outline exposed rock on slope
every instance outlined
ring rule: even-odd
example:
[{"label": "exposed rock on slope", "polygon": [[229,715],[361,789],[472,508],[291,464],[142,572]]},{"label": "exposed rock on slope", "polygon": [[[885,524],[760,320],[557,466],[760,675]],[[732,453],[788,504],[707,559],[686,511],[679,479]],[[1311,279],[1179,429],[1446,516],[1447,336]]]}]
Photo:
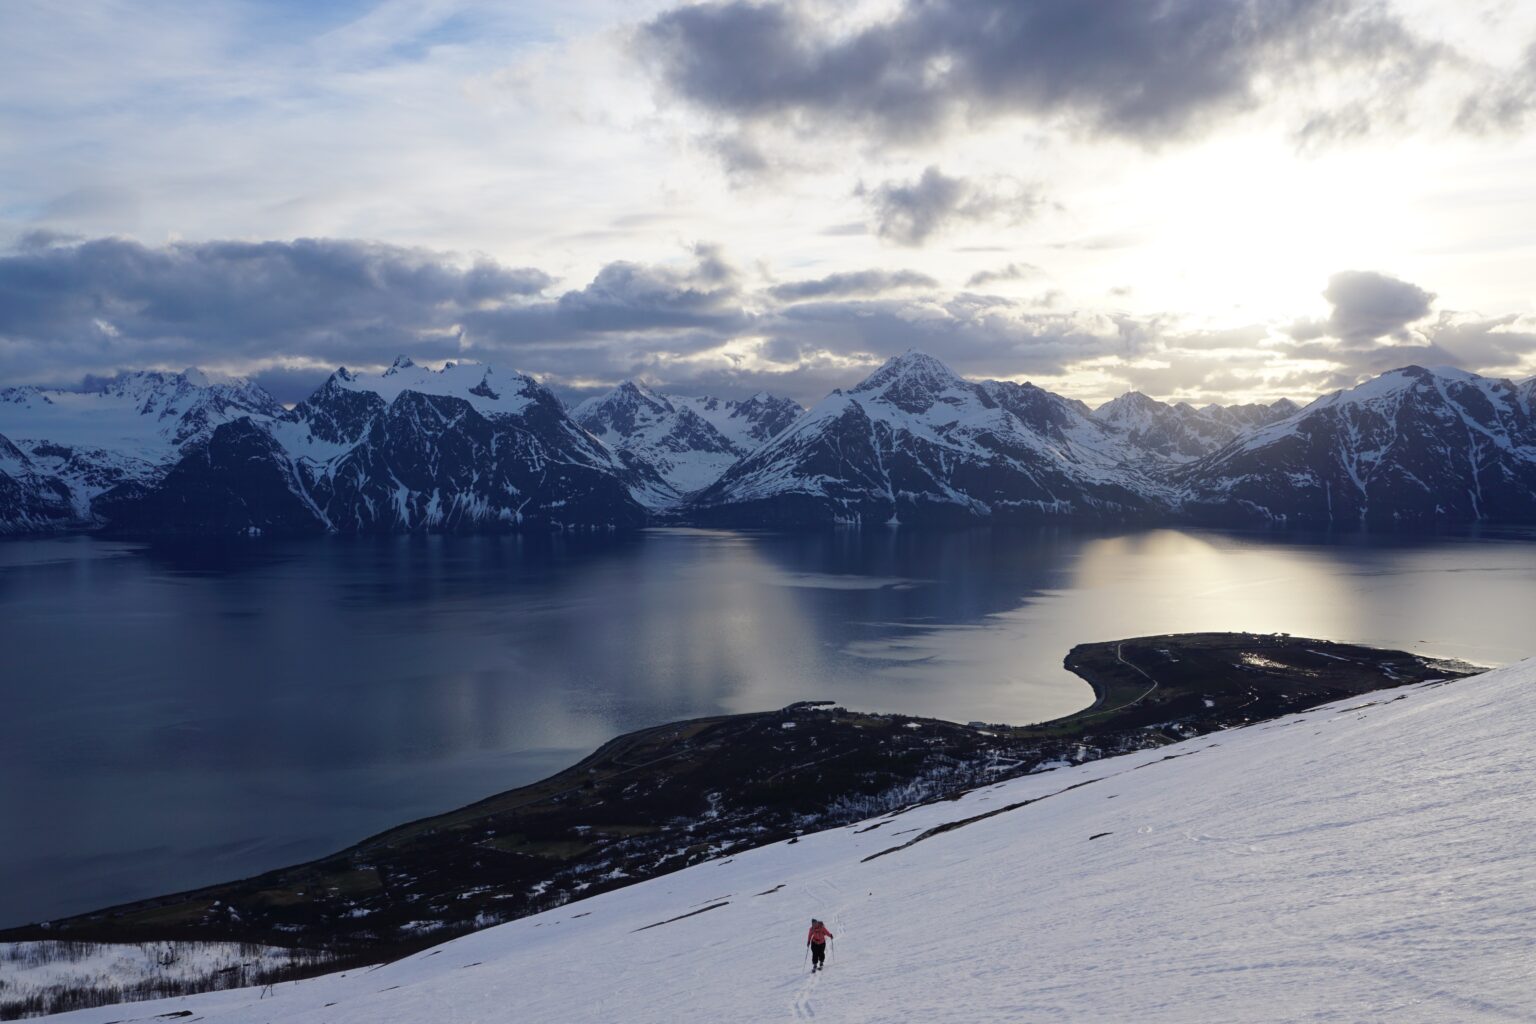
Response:
[{"label": "exposed rock on slope", "polygon": [[178,373],[150,371],[123,373],[87,391],[68,391],[23,387],[0,389],[0,428],[28,457],[35,473],[51,478],[68,492],[71,511],[57,525],[91,526],[100,519],[94,503],[107,491],[121,487],[139,491],[159,481],[189,446],[208,440],[217,426],[248,415],[266,421],[283,413],[281,407],[261,388],[240,379],[213,380],[194,368]]},{"label": "exposed rock on slope", "polygon": [[1123,434],[1131,447],[1162,458],[1177,462],[1189,461],[1210,453],[1228,443],[1245,430],[1282,419],[1296,411],[1295,404],[1283,399],[1273,405],[1207,406],[1197,409],[1185,403],[1171,405],[1132,391],[1103,405],[1093,412],[1094,418]]},{"label": "exposed rock on slope", "polygon": [[964,381],[933,357],[911,352],[891,360],[850,392],[835,392],[792,426],[728,470],[722,478],[697,496],[689,512],[706,521],[764,525],[899,521],[903,523],[1030,520],[1053,516],[1111,519],[1138,517],[1155,511],[1157,486],[1128,465],[1110,430],[1088,417],[1085,407],[1027,385]]},{"label": "exposed rock on slope", "polygon": [[0,535],[47,532],[63,528],[72,522],[75,514],[69,489],[55,477],[38,471],[31,459],[20,449],[0,434]]},{"label": "exposed rock on slope", "polygon": [[636,476],[633,488],[636,499],[654,508],[675,505],[682,497],[715,482],[728,467],[794,421],[803,411],[791,401],[761,393],[745,401],[662,395],[637,382],[627,381],[611,392],[583,401],[571,413],[580,425],[614,449]]},{"label": "exposed rock on slope", "polygon": [[271,420],[244,419],[215,433],[220,443],[197,448],[160,482],[143,493],[114,493],[108,507],[115,530],[192,533],[340,531],[345,533],[502,530],[567,527],[636,527],[644,522],[644,510],[629,496],[625,470],[604,447],[573,422],[551,391],[524,375],[502,375],[480,364],[451,363],[438,372],[422,368],[403,358],[380,376],[337,372],[305,402]]},{"label": "exposed rock on slope", "polygon": [[1513,384],[1455,370],[1412,366],[1387,373],[1358,387],[1321,398],[1293,416],[1247,434],[1188,467],[1183,476],[1182,513],[1195,519],[1240,520],[1300,525],[1349,524],[1423,524],[1485,520],[1522,521],[1536,516],[1536,422]]}]

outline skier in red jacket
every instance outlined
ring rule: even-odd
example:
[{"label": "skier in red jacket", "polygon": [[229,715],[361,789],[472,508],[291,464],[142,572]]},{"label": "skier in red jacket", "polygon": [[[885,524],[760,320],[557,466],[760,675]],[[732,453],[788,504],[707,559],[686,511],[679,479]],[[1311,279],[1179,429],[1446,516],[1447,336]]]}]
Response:
[{"label": "skier in red jacket", "polygon": [[820,920],[813,918],[808,934],[807,943],[811,951],[812,965],[812,973],[821,970],[824,965],[827,940],[835,937]]}]

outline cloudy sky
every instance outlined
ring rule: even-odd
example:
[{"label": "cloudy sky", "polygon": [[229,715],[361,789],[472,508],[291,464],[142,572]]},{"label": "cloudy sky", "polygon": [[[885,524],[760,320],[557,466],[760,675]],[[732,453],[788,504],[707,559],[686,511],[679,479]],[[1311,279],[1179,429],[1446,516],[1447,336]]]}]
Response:
[{"label": "cloudy sky", "polygon": [[1518,378],[1536,373],[1536,8],[1522,0],[918,0],[731,2],[393,0],[5,0],[0,14],[0,383],[67,383],[124,368],[197,366],[254,376],[291,401],[336,367],[378,368],[404,352],[424,362],[471,357],[537,375],[570,392],[637,376],[686,392],[770,389],[810,402],[911,346],[934,353],[967,375],[1029,380],[1094,403],[1134,387],[1165,399],[1236,401],[1312,396],[1398,364],[1451,365]]}]

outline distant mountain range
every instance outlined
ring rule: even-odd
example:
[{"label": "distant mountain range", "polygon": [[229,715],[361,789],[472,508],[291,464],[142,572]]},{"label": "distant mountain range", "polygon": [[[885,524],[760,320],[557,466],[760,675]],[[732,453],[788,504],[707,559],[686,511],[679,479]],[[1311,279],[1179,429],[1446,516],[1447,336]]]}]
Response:
[{"label": "distant mountain range", "polygon": [[911,351],[809,410],[764,392],[743,401],[663,394],[633,380],[569,409],[534,379],[467,362],[429,371],[402,358],[380,376],[337,371],[306,400],[287,410],[249,381],[214,381],[195,371],[126,373],[91,391],[0,388],[0,534],[93,530],[132,535],[212,535],[636,528],[652,521],[795,528],[848,524],[965,524],[1061,520],[1320,526],[1536,521],[1536,379],[1517,384],[1454,370],[1405,367],[1299,408],[1292,402],[1231,407],[1170,405],[1133,392],[1095,409],[1028,384],[965,380],[932,357]]},{"label": "distant mountain range", "polygon": [[638,475],[644,492],[636,496],[653,507],[677,506],[685,496],[712,484],[732,465],[793,423],[805,411],[791,400],[760,393],[742,402],[706,397],[683,397],[660,394],[635,381],[626,381],[610,393],[585,400],[571,411],[576,423],[610,446]]}]

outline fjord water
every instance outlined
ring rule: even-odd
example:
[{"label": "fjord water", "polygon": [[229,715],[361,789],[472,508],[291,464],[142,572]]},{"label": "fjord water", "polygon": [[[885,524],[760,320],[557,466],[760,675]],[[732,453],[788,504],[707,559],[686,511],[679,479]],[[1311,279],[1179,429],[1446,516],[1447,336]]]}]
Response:
[{"label": "fjord water", "polygon": [[1536,602],[1536,544],[1529,535],[1280,537],[1157,530],[1094,535],[1063,530],[926,533],[884,529],[803,535],[654,531],[631,537],[337,539],[213,548],[153,548],[81,538],[0,543],[0,697],[0,926],[38,920],[247,874],[324,854],[377,831],[534,780],[568,765],[616,733],[677,718],[772,708],[803,698],[956,720],[1027,722],[1068,714],[1092,700],[1088,687],[1060,667],[1074,643],[1161,632],[1216,630],[1282,631],[1503,665],[1536,652],[1529,625]]}]

